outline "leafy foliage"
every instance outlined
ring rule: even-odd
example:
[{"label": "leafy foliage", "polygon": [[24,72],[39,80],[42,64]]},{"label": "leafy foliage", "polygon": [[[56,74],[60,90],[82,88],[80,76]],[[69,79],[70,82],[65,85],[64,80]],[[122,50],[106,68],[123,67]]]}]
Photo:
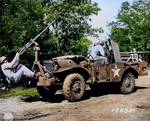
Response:
[{"label": "leafy foliage", "polygon": [[91,41],[84,37],[82,38],[81,39],[76,41],[72,40],[70,40],[70,45],[72,46],[68,46],[67,51],[68,49],[68,53],[66,54],[71,55],[79,55],[87,53],[88,47],[93,43]]},{"label": "leafy foliage", "polygon": [[118,20],[115,22],[113,21],[108,24],[109,27],[111,27],[110,38],[117,42],[119,44],[121,51],[130,51],[134,48],[136,48],[137,51],[145,51],[150,50],[150,34],[149,36],[150,30],[150,1],[148,0],[137,0],[130,4],[127,2],[123,2],[120,10],[116,18]]},{"label": "leafy foliage", "polygon": [[[2,0],[0,5],[1,12],[2,10],[0,17],[1,17],[0,28],[1,37],[0,38],[0,55],[5,55],[12,58],[10,59],[12,59],[16,52],[32,38],[36,36],[44,27],[43,20],[43,14],[41,2],[34,0],[30,1],[26,0],[28,1],[20,0],[22,1],[14,0]],[[29,55],[33,54],[30,48],[27,54],[26,52],[23,58],[28,56]],[[29,56],[28,59],[31,60]]]},{"label": "leafy foliage", "polygon": [[[46,20],[49,22],[52,22],[52,25],[51,30],[54,36],[54,41],[58,52],[62,54],[65,54],[69,45],[70,47],[71,45],[70,41],[76,41],[80,40],[83,37],[87,35],[90,35],[97,36],[97,33],[104,31],[101,29],[103,28],[95,29],[91,27],[93,26],[89,25],[88,21],[90,21],[90,15],[94,14],[98,14],[98,11],[101,9],[97,7],[97,3],[92,4],[90,1],[86,0],[79,0],[75,1],[71,0],[64,0],[60,2],[51,2],[50,1],[49,6],[44,7],[44,12],[45,12],[47,16]],[[75,43],[77,42],[73,42]]]},{"label": "leafy foliage", "polygon": [[[39,38],[37,41],[39,44],[41,49],[41,53],[50,53],[56,51],[63,55],[68,54],[78,54],[85,53],[88,47],[91,42],[87,38],[83,38],[88,35],[94,36],[98,36],[98,33],[103,32],[103,28],[93,28],[89,23],[90,19],[90,15],[99,13],[97,12],[101,9],[97,7],[97,3],[92,4],[90,0],[75,0],[77,1],[69,0],[20,0],[22,1],[14,0],[1,0],[0,3],[0,33],[1,34],[0,39],[0,56],[6,55],[11,61],[17,51],[23,46],[32,38],[33,38],[38,34],[46,27],[48,22],[52,23],[52,26],[50,27],[50,31],[47,36],[43,38]],[[21,58],[23,63],[32,63],[34,59],[34,53],[32,48],[29,48],[27,52],[22,55]],[[78,46],[74,46],[75,43]]]}]

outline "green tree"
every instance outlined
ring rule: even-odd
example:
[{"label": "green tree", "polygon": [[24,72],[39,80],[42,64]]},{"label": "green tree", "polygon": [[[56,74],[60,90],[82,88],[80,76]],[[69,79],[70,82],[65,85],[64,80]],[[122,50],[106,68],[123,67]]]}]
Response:
[{"label": "green tree", "polygon": [[150,10],[150,1],[148,0],[137,0],[130,4],[127,2],[123,2],[120,10],[116,18],[117,21],[115,22],[113,21],[108,24],[109,27],[111,27],[110,36],[110,38],[117,42],[119,44],[121,52],[122,51],[130,51],[134,48],[136,48],[137,51],[146,51],[150,49]]},{"label": "green tree", "polygon": [[[43,14],[42,8],[43,8],[40,1],[34,0],[20,0],[22,1],[14,0],[1,0],[0,3],[0,9],[1,13],[0,18],[1,16],[0,29],[0,35],[1,33],[0,40],[0,56],[5,55],[11,58],[12,59],[17,51],[30,40],[30,39],[35,37],[46,25],[42,24],[44,23],[43,17],[44,13]],[[31,60],[31,58],[33,54],[31,47],[26,54],[21,55],[28,60]]]},{"label": "green tree", "polygon": [[68,47],[67,50],[68,50],[67,54],[72,55],[81,55],[87,53],[88,49],[88,47],[93,43],[85,37],[80,38],[82,39],[76,41],[72,40],[70,40],[70,46],[66,46]]},{"label": "green tree", "polygon": [[[0,40],[0,56],[5,55],[11,60],[14,56],[17,51],[23,46],[32,38],[33,38],[38,34],[46,27],[48,22],[53,23],[51,25],[49,35],[36,41],[39,43],[42,53],[50,53],[53,51],[57,51],[63,54],[68,54],[69,49],[73,49],[70,51],[74,51],[73,44],[77,44],[80,48],[75,49],[79,51],[72,52],[72,54],[76,54],[85,53],[86,49],[89,44],[82,44],[85,43],[89,43],[89,40],[82,38],[88,35],[97,36],[98,33],[103,32],[102,28],[94,29],[89,23],[90,19],[90,15],[97,14],[100,9],[97,7],[97,3],[92,4],[90,0],[80,0],[76,1],[70,0],[20,0],[22,1],[14,0],[1,0],[0,3],[0,35],[1,33]],[[31,63],[33,62],[34,58],[33,48],[31,46],[28,51],[21,56],[22,62],[26,62]]]},{"label": "green tree", "polygon": [[97,3],[93,3],[93,5],[90,0],[79,0],[75,1],[71,0],[63,0],[60,2],[61,1],[49,2],[49,4],[44,8],[44,12],[45,12],[47,16],[46,20],[48,21],[46,22],[52,22],[52,25],[51,30],[53,34],[53,40],[51,37],[51,39],[55,44],[57,51],[62,54],[66,54],[68,46],[72,46],[71,45],[70,41],[77,41],[84,37],[88,35],[97,36],[97,33],[103,32],[102,28],[94,29],[90,24],[89,26],[89,21],[91,21],[90,16],[90,15],[94,14],[98,14],[98,11],[100,11],[100,8],[98,8]]}]

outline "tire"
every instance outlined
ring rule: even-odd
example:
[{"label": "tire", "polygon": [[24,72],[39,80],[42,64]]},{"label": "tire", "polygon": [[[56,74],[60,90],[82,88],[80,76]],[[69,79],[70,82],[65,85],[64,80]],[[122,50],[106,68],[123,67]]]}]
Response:
[{"label": "tire", "polygon": [[45,86],[37,86],[37,90],[40,96],[44,98],[43,99],[47,100],[51,100],[57,90],[54,86],[55,85],[52,85],[47,87]]},{"label": "tire", "polygon": [[135,86],[135,79],[133,74],[131,73],[127,73],[129,74],[125,75],[122,81],[121,90],[122,93],[127,94],[132,92]]},{"label": "tire", "polygon": [[75,74],[71,74],[66,77],[63,85],[63,93],[65,97],[66,98],[70,101],[76,101],[80,99],[81,99],[84,94],[85,90],[85,83],[84,79],[80,74],[76,73]]}]

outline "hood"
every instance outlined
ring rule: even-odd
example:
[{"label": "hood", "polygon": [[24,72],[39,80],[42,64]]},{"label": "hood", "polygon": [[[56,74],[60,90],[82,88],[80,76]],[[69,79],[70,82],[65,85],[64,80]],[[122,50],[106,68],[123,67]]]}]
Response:
[{"label": "hood", "polygon": [[84,56],[80,55],[66,55],[68,56],[63,56],[52,58],[55,59],[67,59],[80,58],[86,58]]}]

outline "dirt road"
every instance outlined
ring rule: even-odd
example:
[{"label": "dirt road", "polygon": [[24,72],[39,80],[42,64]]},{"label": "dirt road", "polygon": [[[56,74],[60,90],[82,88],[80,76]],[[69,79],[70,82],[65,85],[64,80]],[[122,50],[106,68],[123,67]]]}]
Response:
[{"label": "dirt road", "polygon": [[149,121],[150,119],[150,70],[149,72],[149,76],[141,77],[140,76],[138,80],[136,80],[136,87],[133,93],[126,95],[124,95],[120,93],[116,90],[114,85],[100,84],[99,86],[100,90],[95,94],[92,93],[91,90],[87,90],[85,93],[84,97],[81,101],[77,102],[69,102],[65,100],[62,94],[56,94],[54,98],[53,102],[46,102],[41,99],[43,98],[37,97],[13,97],[5,99],[0,99],[0,119],[2,120],[5,114],[9,112],[13,115],[15,120],[28,120],[39,121],[43,120],[56,121],[115,121],[127,121],[131,120],[138,121]]}]

